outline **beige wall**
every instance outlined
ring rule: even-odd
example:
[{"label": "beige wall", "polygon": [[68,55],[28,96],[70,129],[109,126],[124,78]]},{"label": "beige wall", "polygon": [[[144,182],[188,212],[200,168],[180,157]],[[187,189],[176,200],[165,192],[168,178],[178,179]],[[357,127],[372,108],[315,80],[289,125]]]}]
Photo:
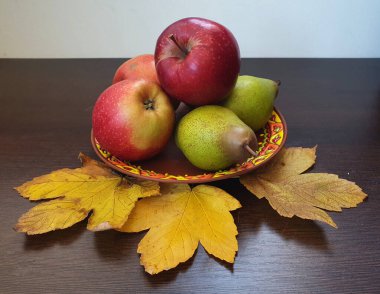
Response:
[{"label": "beige wall", "polygon": [[174,20],[189,16],[199,16],[213,19],[227,26],[235,35],[239,43],[243,57],[380,57],[380,1],[372,0],[243,0],[239,1],[193,0],[140,0],[136,1],[102,0],[0,0],[0,57],[18,58],[71,57],[130,57],[140,54],[153,52],[156,40],[161,31]]}]

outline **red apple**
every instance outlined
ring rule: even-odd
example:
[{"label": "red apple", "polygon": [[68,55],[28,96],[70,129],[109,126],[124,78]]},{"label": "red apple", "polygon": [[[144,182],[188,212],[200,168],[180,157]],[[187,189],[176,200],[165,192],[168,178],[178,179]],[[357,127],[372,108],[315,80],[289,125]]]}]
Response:
[{"label": "red apple", "polygon": [[120,66],[115,73],[113,80],[113,84],[123,80],[136,80],[143,79],[159,83],[156,72],[154,60],[154,56],[151,54],[143,54],[145,55],[140,55],[128,60],[121,65]]},{"label": "red apple", "polygon": [[238,44],[231,32],[222,25],[210,20],[199,18],[186,18],[173,23],[162,32],[157,41],[155,52],[155,61],[157,74],[161,85],[168,95],[193,106],[217,103],[224,99],[228,93],[232,90],[236,82],[240,68],[240,56]]},{"label": "red apple", "polygon": [[[154,82],[159,84],[159,81],[157,75],[155,66],[154,57],[152,54],[143,54],[145,55],[140,55],[126,61],[119,67],[115,73],[113,80],[113,84],[123,80],[128,80],[133,81],[142,79]],[[179,106],[180,101],[169,96],[169,98],[172,104],[175,109]]]},{"label": "red apple", "polygon": [[132,81],[125,80],[117,83],[111,86],[104,91],[97,100],[93,110],[92,119],[93,132],[94,136],[102,147],[118,158],[123,160],[134,161],[147,159],[159,153],[166,145],[173,131],[175,117],[173,108],[166,93],[160,88],[158,84],[153,82],[144,80]]}]

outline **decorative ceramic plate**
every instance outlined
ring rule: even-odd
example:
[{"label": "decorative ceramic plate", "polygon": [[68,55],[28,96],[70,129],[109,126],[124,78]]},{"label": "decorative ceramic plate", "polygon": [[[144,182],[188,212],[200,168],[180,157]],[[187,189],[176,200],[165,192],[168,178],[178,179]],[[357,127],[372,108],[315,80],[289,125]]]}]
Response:
[{"label": "decorative ceramic plate", "polygon": [[[96,153],[103,162],[114,170],[126,175],[144,179],[162,182],[191,183],[202,183],[220,180],[238,176],[253,171],[269,161],[277,154],[284,145],[287,135],[287,127],[284,118],[279,111],[275,108],[270,119],[264,128],[256,132],[259,146],[257,157],[250,157],[244,163],[233,166],[228,169],[215,172],[209,172],[196,168],[188,161],[177,147],[173,139],[169,142],[165,150],[158,155],[151,159],[139,162],[129,162],[120,160],[101,147],[91,131],[91,139],[93,147]],[[190,109],[184,110],[183,109],[176,112],[177,119],[186,113]]]}]

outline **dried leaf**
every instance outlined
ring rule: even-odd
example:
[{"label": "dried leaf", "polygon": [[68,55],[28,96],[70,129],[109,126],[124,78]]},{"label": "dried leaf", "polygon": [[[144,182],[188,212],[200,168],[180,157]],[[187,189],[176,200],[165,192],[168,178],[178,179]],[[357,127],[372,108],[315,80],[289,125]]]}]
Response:
[{"label": "dried leaf", "polygon": [[355,207],[365,199],[367,195],[355,183],[339,178],[335,175],[322,173],[300,174],[313,165],[315,161],[315,155],[316,147],[312,148],[292,148],[284,149],[274,160],[271,164],[260,170],[256,173],[249,174],[241,177],[240,182],[250,191],[259,198],[265,197],[273,208],[282,216],[291,217],[295,215],[302,218],[322,221],[334,227],[337,227],[331,218],[323,209],[333,211],[341,211],[342,208],[348,208]]},{"label": "dried leaf", "polygon": [[135,232],[150,229],[138,246],[138,251],[141,255],[141,263],[149,274],[155,274],[176,267],[179,263],[184,262],[192,256],[200,242],[208,253],[228,262],[233,263],[238,247],[236,236],[238,232],[232,216],[229,212],[241,207],[240,203],[226,192],[213,186],[199,185],[192,189],[186,184],[167,184],[161,186],[161,196],[143,199],[137,203],[128,220],[120,230],[126,232]]},{"label": "dried leaf", "polygon": [[295,175],[301,174],[307,170],[315,164],[316,156],[316,146],[312,148],[295,147],[281,150],[279,154],[274,158],[268,164],[261,168],[257,172],[261,178],[264,178],[271,182],[278,182],[285,179],[290,176]]},{"label": "dried leaf", "polygon": [[21,195],[29,200],[56,199],[39,204],[21,216],[14,229],[29,234],[39,234],[69,227],[85,218],[91,211],[92,213],[88,221],[87,229],[95,231],[121,227],[126,221],[138,198],[148,197],[159,194],[159,184],[151,181],[128,180],[114,173],[102,163],[91,159],[83,154],[79,154],[83,167],[75,169],[62,169],[36,178],[16,188]]}]

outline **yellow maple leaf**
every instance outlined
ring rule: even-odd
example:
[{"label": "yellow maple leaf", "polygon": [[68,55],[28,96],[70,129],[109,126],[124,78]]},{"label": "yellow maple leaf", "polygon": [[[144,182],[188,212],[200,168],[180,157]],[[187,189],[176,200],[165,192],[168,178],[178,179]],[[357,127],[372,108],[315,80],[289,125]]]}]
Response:
[{"label": "yellow maple leaf", "polygon": [[232,216],[229,211],[241,208],[240,202],[221,189],[211,186],[199,185],[192,189],[187,184],[163,184],[161,188],[161,196],[143,199],[137,203],[126,223],[120,230],[126,232],[138,232],[143,230],[150,229],[138,245],[138,251],[141,255],[141,263],[149,274],[155,274],[176,267],[179,263],[184,262],[192,256],[200,242],[207,252],[227,262],[233,263],[238,247],[236,236],[238,232]]},{"label": "yellow maple leaf", "polygon": [[91,211],[92,213],[88,221],[87,229],[95,231],[121,227],[126,221],[138,198],[159,195],[159,186],[157,182],[127,179],[116,174],[102,163],[93,160],[81,153],[79,157],[82,162],[82,168],[72,169],[64,168],[36,178],[16,188],[21,195],[29,200],[56,199],[39,204],[21,216],[14,229],[29,234],[39,234],[58,229],[64,229],[86,218]]},{"label": "yellow maple leaf", "polygon": [[297,216],[305,219],[318,220],[326,223],[334,227],[337,227],[333,220],[323,209],[333,211],[341,211],[342,208],[348,208],[355,207],[365,199],[367,195],[354,183],[340,178],[333,174],[322,173],[300,174],[310,168],[315,162],[315,157],[316,148],[302,148],[298,147],[285,149],[276,156],[271,163],[256,172],[240,177],[240,181],[246,188],[260,199],[264,197],[268,200],[271,206],[281,215],[287,217]]}]

